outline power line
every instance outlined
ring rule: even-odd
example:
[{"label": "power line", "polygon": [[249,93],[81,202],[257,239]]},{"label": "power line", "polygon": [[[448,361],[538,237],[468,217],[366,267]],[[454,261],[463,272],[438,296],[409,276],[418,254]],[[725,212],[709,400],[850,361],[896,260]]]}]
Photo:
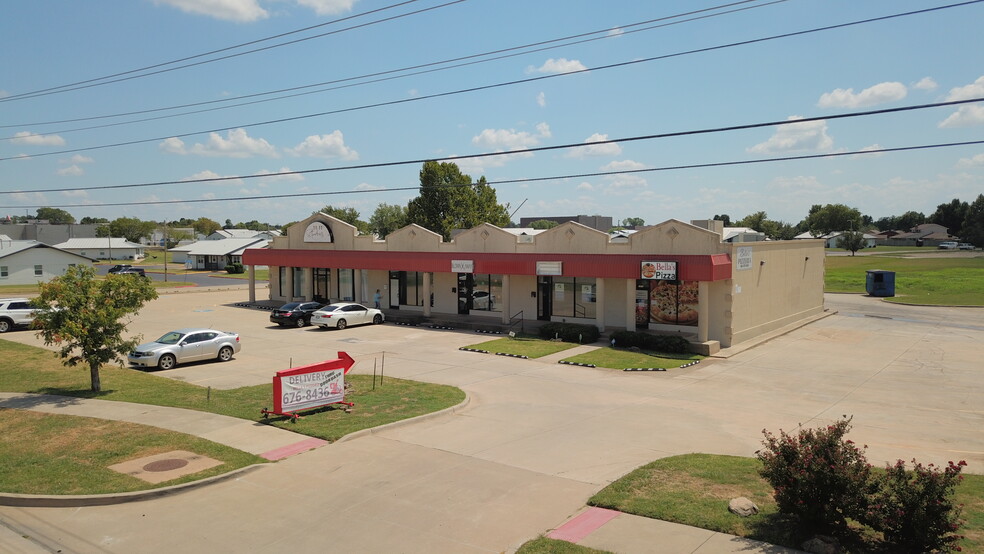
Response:
[{"label": "power line", "polygon": [[[162,116],[73,129],[49,131],[48,134],[60,134],[143,122],[232,108],[369,84],[495,61],[542,51],[613,38],[655,29],[739,12],[785,2],[789,0],[777,0],[753,6],[748,6],[657,25],[651,24],[757,1],[752,0],[741,1],[650,20],[628,24],[542,41],[475,54],[338,79],[233,97],[119,113],[62,120],[0,125],[0,128],[10,128],[48,125],[124,117],[193,107],[227,103],[252,98],[356,81],[362,82],[254,101]],[[6,140],[40,135],[41,133],[0,138]],[[624,30],[620,35],[608,35],[613,29]],[[404,73],[393,77],[372,79],[398,73]],[[446,64],[453,64],[446,67],[424,70]],[[601,37],[592,36],[604,33]],[[555,43],[569,41],[559,45]]]},{"label": "power line", "polygon": [[400,3],[341,18],[320,24],[243,43],[191,56],[110,75],[5,97],[0,102],[28,99],[125,81],[177,70],[271,49],[384,22],[463,2],[468,0],[454,0],[445,4],[346,28],[270,46],[177,67],[136,75],[132,74],[170,65],[240,48],[329,25],[354,19],[412,3],[419,0],[408,0]]},{"label": "power line", "polygon": [[[579,178],[709,168],[804,160],[847,156],[923,150],[984,144],[984,140],[861,150],[752,160],[739,160],[628,170],[611,171],[492,181],[484,181],[488,185],[516,184]],[[339,191],[327,191],[285,194],[196,199],[192,200],[171,200],[89,204],[56,204],[8,206],[0,206],[0,209],[13,209],[55,207],[61,208],[160,205],[212,202],[230,202],[252,200],[262,200],[350,194],[361,194],[418,190],[420,185],[413,186]],[[457,188],[480,184],[473,182],[464,184],[451,184],[437,185],[446,188]]]},{"label": "power line", "polygon": [[[402,104],[534,82],[561,77],[628,66],[692,54],[709,52],[729,48],[754,44],[864,24],[984,2],[984,0],[970,0],[959,3],[888,15],[759,38],[651,57],[561,73],[473,87],[440,93],[358,106],[258,122],[224,127],[153,138],[143,139],[35,154],[31,157],[59,155],[161,141],[171,138],[181,138],[242,128],[263,126],[368,109]],[[3,161],[21,158],[18,156],[0,158]]]},{"label": "power line", "polygon": [[259,175],[244,175],[186,180],[177,180],[102,186],[82,188],[77,187],[11,191],[0,191],[0,194],[11,194],[47,192],[85,191],[150,187],[177,184],[204,183],[311,174],[421,164],[427,161],[454,161],[550,151],[564,149],[652,140],[777,126],[801,124],[810,122],[853,118],[904,112],[940,107],[951,106],[984,101],[984,97],[970,99],[881,109],[805,118],[781,120],[710,128],[645,135],[612,139],[587,143],[572,143],[498,152],[494,152],[436,158],[425,158],[368,164],[363,164],[271,173]]}]

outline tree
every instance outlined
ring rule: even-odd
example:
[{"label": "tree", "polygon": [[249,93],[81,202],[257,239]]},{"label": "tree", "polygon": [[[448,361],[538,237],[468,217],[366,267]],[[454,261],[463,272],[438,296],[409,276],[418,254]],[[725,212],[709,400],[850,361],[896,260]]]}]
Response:
[{"label": "tree", "polygon": [[62,209],[47,207],[42,207],[37,210],[36,220],[46,220],[51,224],[73,224],[76,220],[70,213]]},{"label": "tree", "polygon": [[336,208],[330,205],[327,205],[318,212],[329,215],[354,226],[361,232],[365,232],[369,230],[369,224],[359,219],[360,213],[353,208]]},{"label": "tree", "polygon": [[813,204],[807,217],[802,225],[815,236],[821,236],[836,231],[856,230],[861,228],[862,218],[860,211],[842,204],[829,204],[822,206]]},{"label": "tree", "polygon": [[767,215],[765,211],[760,211],[753,214],[751,214],[740,220],[735,223],[735,226],[740,227],[747,227],[759,232],[764,232],[764,222],[767,221]]},{"label": "tree", "polygon": [[634,217],[631,217],[623,219],[622,224],[625,227],[644,227],[645,223],[643,218]]},{"label": "tree", "polygon": [[407,221],[407,207],[382,203],[377,206],[368,223],[368,230],[379,238],[382,239],[392,232],[405,226]]},{"label": "tree", "polygon": [[540,219],[542,220],[537,220],[530,223],[530,227],[534,229],[540,230],[544,230],[552,228],[558,226],[559,224],[558,222],[551,220]]},{"label": "tree", "polygon": [[962,237],[973,244],[978,247],[984,246],[984,194],[979,194],[977,198],[969,205],[965,218],[962,225]]},{"label": "tree", "polygon": [[110,222],[107,229],[110,237],[123,237],[128,241],[135,243],[140,243],[141,239],[148,237],[157,229],[157,223],[150,221],[143,221],[136,218],[122,217]]},{"label": "tree", "polygon": [[473,183],[471,177],[462,173],[456,164],[430,161],[424,163],[419,175],[420,179],[420,195],[410,201],[407,207],[408,223],[415,223],[442,235],[445,240],[450,240],[453,229],[468,229],[484,223],[505,227],[509,224],[508,204],[504,206],[498,203],[495,190],[487,184],[484,177]]},{"label": "tree", "polygon": [[857,251],[863,249],[865,246],[865,239],[863,233],[858,231],[847,231],[837,240],[837,247],[843,249],[850,251],[853,257]]},{"label": "tree", "polygon": [[31,303],[39,309],[35,319],[38,337],[43,339],[46,345],[57,345],[64,365],[72,367],[83,363],[89,366],[92,392],[101,392],[99,370],[102,364],[121,358],[138,344],[140,336],[125,341],[122,336],[129,322],[129,316],[137,314],[146,302],[157,298],[157,293],[150,281],[135,275],[110,275],[104,280],[96,280],[94,268],[83,266],[70,266],[62,276],[53,278],[48,283],[39,283],[40,294]]},{"label": "tree", "polygon": [[963,236],[962,229],[964,220],[969,209],[969,204],[954,198],[951,202],[938,205],[935,212],[928,217],[928,222],[937,224],[946,227],[951,235],[959,236]]},{"label": "tree", "polygon": [[109,220],[105,218],[96,218],[87,216],[82,218],[79,222],[81,224],[96,224],[109,223]]},{"label": "tree", "polygon": [[908,211],[898,217],[897,224],[900,229],[910,230],[926,222],[926,218],[923,213],[914,211]]},{"label": "tree", "polygon": [[200,217],[191,224],[192,228],[199,234],[204,236],[208,236],[222,228],[218,222],[205,217]]},{"label": "tree", "polygon": [[780,221],[766,220],[762,222],[762,230],[771,240],[790,240],[794,239],[797,233],[795,227],[788,223]]},{"label": "tree", "polygon": [[731,226],[731,222],[729,214],[721,214],[719,215],[714,215],[712,220],[716,220],[723,221],[725,227]]}]

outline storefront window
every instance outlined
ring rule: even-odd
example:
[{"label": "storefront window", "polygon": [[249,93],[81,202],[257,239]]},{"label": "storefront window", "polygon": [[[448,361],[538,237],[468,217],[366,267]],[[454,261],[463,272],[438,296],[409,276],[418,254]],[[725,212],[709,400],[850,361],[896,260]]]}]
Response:
[{"label": "storefront window", "polygon": [[283,267],[279,267],[278,292],[278,294],[282,297],[286,296],[285,285],[287,282],[287,268],[282,266]]},{"label": "storefront window", "polygon": [[338,269],[339,293],[339,298],[345,301],[354,301],[354,269]]},{"label": "storefront window", "polygon": [[473,277],[472,300],[472,310],[481,311],[502,312],[502,274],[475,274]]},{"label": "storefront window", "polygon": [[592,278],[556,277],[553,280],[552,303],[552,315],[558,317],[571,317],[592,319],[596,318],[596,280]]},{"label": "storefront window", "polygon": [[698,324],[699,286],[699,281],[642,280],[637,285],[637,305],[636,316],[637,324],[644,325],[648,317],[648,323],[693,326]]},{"label": "storefront window", "polygon": [[313,273],[314,283],[314,300],[322,302],[327,302],[331,297],[331,278],[330,280],[331,270],[326,268],[316,268]]},{"label": "storefront window", "polygon": [[306,297],[305,290],[306,292],[305,283],[305,272],[303,268],[293,268],[293,295],[296,297]]},{"label": "storefront window", "polygon": [[[412,306],[424,306],[424,272],[399,272],[401,286],[403,287],[402,296],[405,300],[405,305]],[[430,277],[431,290],[433,290],[433,273]]]}]

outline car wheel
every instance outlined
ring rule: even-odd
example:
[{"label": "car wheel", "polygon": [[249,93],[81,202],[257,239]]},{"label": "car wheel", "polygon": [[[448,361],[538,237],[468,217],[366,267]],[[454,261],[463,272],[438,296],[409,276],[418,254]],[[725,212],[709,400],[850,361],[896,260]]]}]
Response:
[{"label": "car wheel", "polygon": [[295,322],[296,327],[301,328],[305,326],[306,322],[304,318],[300,316]]},{"label": "car wheel", "polygon": [[5,333],[9,331],[11,327],[11,322],[7,320],[0,320],[0,333]]},{"label": "car wheel", "polygon": [[382,323],[383,319],[382,315],[378,314],[376,314],[373,318],[372,322],[377,325]]},{"label": "car wheel", "polygon": [[347,323],[345,319],[339,319],[336,324],[336,328],[340,330],[344,329],[347,327]]},{"label": "car wheel", "polygon": [[159,359],[158,364],[158,368],[162,370],[167,370],[171,369],[176,366],[176,359],[173,355],[169,354],[163,354]]},{"label": "car wheel", "polygon": [[232,359],[233,355],[233,348],[226,346],[221,348],[218,354],[218,360],[222,362],[226,362]]}]

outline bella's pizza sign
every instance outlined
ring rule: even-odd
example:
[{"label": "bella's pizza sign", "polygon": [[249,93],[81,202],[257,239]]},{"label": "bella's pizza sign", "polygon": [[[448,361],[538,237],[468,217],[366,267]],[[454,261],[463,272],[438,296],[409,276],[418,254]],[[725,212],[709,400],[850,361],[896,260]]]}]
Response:
[{"label": "bella's pizza sign", "polygon": [[641,264],[641,279],[664,280],[677,280],[677,261],[643,261]]}]

